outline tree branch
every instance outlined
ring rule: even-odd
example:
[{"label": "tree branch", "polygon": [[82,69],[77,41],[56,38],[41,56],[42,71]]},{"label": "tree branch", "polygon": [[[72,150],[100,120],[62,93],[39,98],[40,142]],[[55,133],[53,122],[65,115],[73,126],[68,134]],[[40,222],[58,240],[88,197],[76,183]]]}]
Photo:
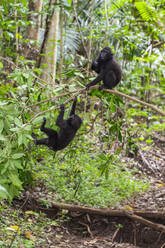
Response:
[{"label": "tree branch", "polygon": [[[121,96],[126,98],[130,100],[141,104],[145,106],[147,106],[152,109],[159,113],[160,115],[165,116],[165,112],[164,112],[153,105],[146,102],[140,100],[134,97],[132,97],[123,93],[119,92],[120,91],[114,90],[104,89],[105,92],[107,92]],[[57,94],[57,96],[50,99],[48,100],[53,100],[54,98],[58,98],[62,96],[74,94],[73,93],[75,94],[73,95],[67,99],[64,103],[65,104],[72,100],[74,97],[80,94],[84,91],[86,91],[86,88],[80,88],[77,90],[72,92],[64,93],[58,96]],[[44,111],[42,111],[38,113],[28,122],[23,125],[19,130],[19,131],[23,129],[32,122],[39,116],[43,114],[56,109],[59,108],[60,105],[57,105],[57,107],[52,107]],[[98,86],[94,86],[90,87],[91,91],[93,89],[98,89]],[[10,135],[13,136],[14,134]],[[42,103],[42,102],[43,101],[39,102]]]},{"label": "tree branch", "polygon": [[[121,96],[127,98],[128,100],[136,102],[148,107],[159,113],[160,115],[165,116],[165,112],[159,109],[152,104],[142,101],[136,98],[125,94],[116,90],[102,89],[106,92],[107,92]],[[94,86],[90,87],[91,90],[96,89],[98,89],[98,86]]]},{"label": "tree branch", "polygon": [[[131,101],[136,102],[143,105],[148,107],[152,109],[158,113],[163,116],[165,116],[165,112],[159,109],[155,106],[154,105],[140,100],[136,98],[125,94],[119,91],[116,90],[102,89],[106,92],[114,94],[120,96],[124,97]],[[80,94],[87,89],[85,88],[81,88],[76,91],[70,92],[68,92],[52,98],[51,100],[56,99],[54,98],[58,98],[62,96],[69,95],[75,93],[75,95],[79,95]],[[91,90],[96,89],[98,89],[98,86],[94,86],[90,87]],[[65,102],[70,102],[68,101],[72,100],[72,97],[70,98]],[[47,112],[48,112],[52,110],[52,108],[46,111]],[[43,102],[38,102],[40,103],[36,103],[36,105],[41,103]],[[46,99],[45,101],[47,101]],[[37,116],[38,118],[38,115]]]}]

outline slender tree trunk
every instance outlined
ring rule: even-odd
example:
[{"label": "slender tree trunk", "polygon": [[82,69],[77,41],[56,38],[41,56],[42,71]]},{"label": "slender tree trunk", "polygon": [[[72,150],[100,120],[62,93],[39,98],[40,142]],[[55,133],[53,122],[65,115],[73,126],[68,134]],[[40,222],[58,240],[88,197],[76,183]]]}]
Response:
[{"label": "slender tree trunk", "polygon": [[[57,8],[54,13],[53,17],[54,25],[54,45],[53,58],[52,71],[53,75],[52,84],[52,89],[56,88],[55,87],[56,70],[57,60],[57,49],[58,35],[59,15],[59,8]],[[53,27],[52,28],[53,30]]]},{"label": "slender tree trunk", "polygon": [[[90,58],[91,56],[92,41],[93,29],[93,16],[94,2],[96,1],[92,0],[91,2],[90,11],[90,21],[89,34],[88,47],[88,51],[87,55],[88,57],[87,72],[87,76],[89,76],[89,72],[91,64]],[[84,115],[87,111],[87,106],[88,98],[88,94],[86,90],[85,95],[84,111]],[[95,105],[91,104],[92,108],[94,108],[94,106]]]},{"label": "slender tree trunk", "polygon": [[[18,57],[18,49],[19,45],[18,32],[18,24],[16,23],[15,36],[16,40],[16,61]],[[17,10],[15,9],[14,17],[15,21],[16,22],[17,18]],[[17,2],[17,0],[15,0],[14,3],[15,5]]]},{"label": "slender tree trunk", "polygon": [[109,23],[108,24],[108,19],[107,6],[107,0],[104,0],[104,6],[106,21],[106,28],[105,33],[104,46],[108,45],[107,44],[107,35]]},{"label": "slender tree trunk", "polygon": [[[40,35],[41,20],[41,15],[39,14],[37,15],[36,26],[36,34],[37,32],[36,36],[36,40],[39,41]],[[39,0],[37,1],[36,2],[36,11],[40,13],[42,11],[43,1],[44,0]]]},{"label": "slender tree trunk", "polygon": [[60,12],[60,56],[59,71],[59,75],[61,81],[62,75],[63,60],[63,8],[61,5]]},{"label": "slender tree trunk", "polygon": [[[26,32],[26,36],[29,40],[30,39],[34,40],[39,41],[40,27],[41,21],[41,17],[40,13],[42,9],[43,1],[44,0],[29,0],[28,3],[29,7],[29,11],[30,11],[34,12],[28,16],[30,17],[28,17],[29,21],[33,21],[34,25],[29,25],[27,28]],[[36,14],[37,13],[39,14]]]},{"label": "slender tree trunk", "polygon": [[87,77],[89,74],[90,63],[91,51],[92,41],[93,27],[93,14],[94,4],[94,0],[92,0],[91,4],[90,13],[90,23],[89,34],[88,49],[88,58],[87,73]]},{"label": "slender tree trunk", "polygon": [[[44,80],[49,83],[50,82],[52,86],[53,91],[55,87],[56,70],[57,56],[57,47],[58,35],[59,15],[59,8],[60,7],[56,6],[55,10],[52,15],[52,17],[49,23],[50,24],[48,28],[47,38],[44,44],[44,52],[45,56],[43,57],[41,61],[41,65],[44,65],[45,67],[43,71],[42,78]],[[58,3],[59,1],[57,0],[54,2]]]}]

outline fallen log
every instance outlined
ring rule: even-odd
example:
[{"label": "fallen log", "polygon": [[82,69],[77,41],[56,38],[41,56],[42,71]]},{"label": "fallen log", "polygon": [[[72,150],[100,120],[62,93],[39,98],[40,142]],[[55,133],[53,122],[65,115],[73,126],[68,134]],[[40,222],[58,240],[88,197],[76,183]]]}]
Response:
[{"label": "fallen log", "polygon": [[[64,209],[72,211],[76,211],[85,213],[92,214],[108,216],[126,216],[125,212],[127,211],[123,209],[119,210],[114,210],[106,208],[100,209],[102,208],[93,208],[76,205],[61,203],[57,202],[49,201],[53,207],[59,208],[60,209]],[[147,211],[137,210],[130,210],[127,212],[132,213],[133,213],[140,216],[148,218],[159,219],[165,219],[165,212],[161,211],[161,212],[154,211],[150,211],[146,210]]]},{"label": "fallen log", "polygon": [[105,209],[101,209],[85,207],[76,205],[68,204],[61,203],[55,202],[50,201],[51,205],[56,208],[69,210],[70,211],[76,211],[91,214],[101,215],[108,216],[113,216],[120,217],[118,216],[126,217],[130,218],[141,223],[151,227],[152,228],[165,233],[165,226],[161,224],[155,223],[149,220],[144,219],[143,217],[155,219],[165,219],[165,212],[148,211],[136,210],[119,210]]}]

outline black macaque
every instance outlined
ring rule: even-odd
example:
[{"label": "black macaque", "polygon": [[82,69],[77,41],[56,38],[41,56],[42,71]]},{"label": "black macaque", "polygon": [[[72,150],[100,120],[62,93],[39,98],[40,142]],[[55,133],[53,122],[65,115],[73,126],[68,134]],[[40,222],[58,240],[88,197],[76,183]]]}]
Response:
[{"label": "black macaque", "polygon": [[113,58],[113,54],[110,48],[108,47],[104,47],[103,50],[101,50],[100,54],[96,60],[94,61],[93,62],[91,68],[93,70],[99,74],[91,83],[87,84],[86,88],[89,89],[89,87],[93,86],[100,82],[101,81],[103,81],[103,83],[99,88],[99,90],[104,89],[111,89],[117,85],[120,82],[122,73],[120,66],[117,61]]},{"label": "black macaque", "polygon": [[50,128],[46,128],[45,126],[46,122],[46,118],[44,116],[40,129],[44,133],[49,137],[41,139],[37,140],[36,136],[33,132],[32,135],[35,144],[38,145],[45,145],[49,147],[51,149],[55,151],[61,150],[65,148],[73,139],[77,131],[80,127],[82,123],[82,119],[78,116],[75,113],[75,111],[77,100],[76,96],[75,98],[72,105],[72,106],[68,119],[65,120],[63,119],[65,110],[64,108],[64,104],[61,104],[60,108],[60,112],[58,116],[56,121],[56,125],[60,127],[60,128],[59,132],[56,131]]}]

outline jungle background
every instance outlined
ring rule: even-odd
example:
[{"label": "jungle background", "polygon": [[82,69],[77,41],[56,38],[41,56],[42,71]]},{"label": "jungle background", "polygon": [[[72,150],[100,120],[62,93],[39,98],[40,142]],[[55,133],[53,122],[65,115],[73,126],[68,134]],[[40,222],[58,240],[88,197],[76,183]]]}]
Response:
[{"label": "jungle background", "polygon": [[[82,215],[68,210],[55,211],[51,202],[66,203],[94,208],[106,208],[131,211],[138,210],[152,210],[163,214],[165,203],[165,95],[165,64],[164,60],[165,52],[165,0],[150,0],[146,1],[134,0],[103,0],[75,1],[67,0],[62,1],[56,0],[7,0],[2,0],[0,6],[0,189],[0,208],[1,214],[0,247],[136,247],[163,248],[165,244],[165,232],[138,224],[127,219],[91,216],[87,213]],[[47,118],[47,126],[57,130],[55,123],[59,110],[60,104],[64,103],[66,108],[66,118],[75,95],[78,99],[76,113],[83,119],[83,123],[71,144],[63,150],[56,153],[46,147],[35,145],[31,136],[32,131],[39,137],[43,137],[40,128],[43,117]],[[105,46],[109,46],[113,52],[122,69],[122,80],[114,90],[104,90],[100,91],[95,87],[87,91],[84,86],[97,76],[91,69],[91,63]],[[156,219],[157,223],[165,224],[165,219],[163,217]]]}]

